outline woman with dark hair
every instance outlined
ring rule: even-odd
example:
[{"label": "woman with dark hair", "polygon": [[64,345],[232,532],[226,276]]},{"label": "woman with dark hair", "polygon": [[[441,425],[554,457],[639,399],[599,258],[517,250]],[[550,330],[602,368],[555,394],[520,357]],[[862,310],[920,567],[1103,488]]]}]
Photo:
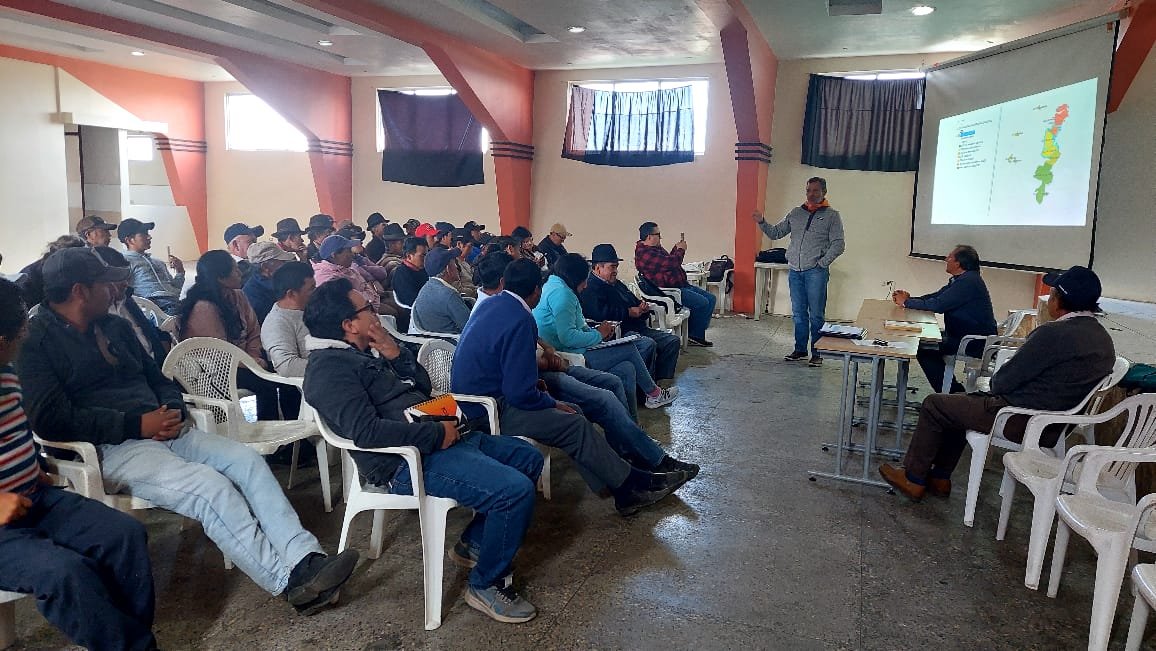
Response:
[{"label": "woman with dark hair", "polygon": [[64,235],[49,243],[43,256],[39,259],[20,270],[21,277],[15,281],[22,294],[24,302],[30,309],[44,301],[44,293],[42,268],[45,261],[52,253],[65,248],[80,248],[85,246],[84,240],[73,234]]},{"label": "woman with dark hair", "polygon": [[635,386],[646,395],[645,407],[656,408],[672,403],[677,394],[677,388],[664,389],[658,386],[648,371],[643,355],[654,355],[654,344],[652,340],[642,338],[602,348],[590,349],[613,337],[615,323],[603,322],[593,329],[584,319],[578,295],[586,286],[590,269],[589,263],[579,254],[572,253],[561,256],[554,266],[553,273],[545,283],[540,301],[532,311],[538,326],[540,338],[560,351],[584,355],[587,367],[608,372],[620,378],[628,392]]},{"label": "woman with dark hair", "polygon": [[[223,250],[214,250],[205,253],[197,263],[197,278],[178,308],[179,338],[208,337],[227,341],[248,353],[262,368],[268,369],[269,365],[263,356],[260,334],[260,325],[255,312],[242,291],[241,272],[230,254]],[[281,392],[281,410],[286,419],[296,419],[299,411],[299,392],[261,379],[245,368],[240,368],[237,377],[238,386],[253,392],[257,399],[257,416],[259,420],[279,420],[281,416],[278,411],[278,388],[287,389]]]}]

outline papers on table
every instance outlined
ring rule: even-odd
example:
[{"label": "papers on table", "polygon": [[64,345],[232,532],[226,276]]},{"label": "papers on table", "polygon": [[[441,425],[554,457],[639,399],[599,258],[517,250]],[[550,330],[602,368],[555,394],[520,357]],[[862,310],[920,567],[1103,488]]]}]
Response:
[{"label": "papers on table", "polygon": [[827,336],[850,339],[861,339],[864,335],[866,331],[863,327],[834,324],[826,321],[820,331],[820,336]]},{"label": "papers on table", "polygon": [[887,320],[884,323],[884,328],[888,330],[894,330],[899,331],[920,333],[924,330],[922,324],[905,321]]},{"label": "papers on table", "polygon": [[635,333],[630,334],[616,339],[605,341],[590,347],[586,350],[594,350],[618,345],[635,341],[635,340],[639,339],[639,335]]}]

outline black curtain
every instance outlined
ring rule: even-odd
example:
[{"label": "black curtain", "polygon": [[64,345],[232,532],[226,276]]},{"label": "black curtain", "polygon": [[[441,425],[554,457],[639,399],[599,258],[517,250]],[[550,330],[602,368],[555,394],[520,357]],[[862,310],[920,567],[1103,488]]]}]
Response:
[{"label": "black curtain", "polygon": [[482,164],[483,153],[480,146],[481,126],[456,94],[429,96],[407,94],[395,91],[379,90],[378,95],[386,141],[382,157],[382,180],[431,187],[453,187],[480,184],[484,182]]},{"label": "black curtain", "polygon": [[923,79],[859,80],[811,74],[809,85],[802,139],[802,164],[826,168],[877,171],[912,171],[917,170],[922,118]]},{"label": "black curtain", "polygon": [[654,91],[630,92],[603,91],[572,85],[570,106],[561,157],[593,164],[626,167],[657,166],[694,161],[694,131],[693,98],[690,86]]}]

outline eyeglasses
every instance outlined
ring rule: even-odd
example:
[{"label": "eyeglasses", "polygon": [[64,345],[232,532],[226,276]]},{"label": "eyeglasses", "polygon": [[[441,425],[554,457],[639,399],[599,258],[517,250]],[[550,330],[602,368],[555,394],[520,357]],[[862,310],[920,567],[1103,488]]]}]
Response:
[{"label": "eyeglasses", "polygon": [[355,319],[360,313],[373,310],[374,309],[372,303],[367,303],[361,307],[356,309],[352,315],[349,320]]},{"label": "eyeglasses", "polygon": [[653,232],[649,235],[660,237],[661,237],[661,233],[659,232]]}]

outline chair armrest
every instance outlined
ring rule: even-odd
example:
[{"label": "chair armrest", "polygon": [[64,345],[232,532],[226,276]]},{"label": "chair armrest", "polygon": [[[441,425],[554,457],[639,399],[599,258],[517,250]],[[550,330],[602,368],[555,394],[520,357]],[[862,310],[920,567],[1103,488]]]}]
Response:
[{"label": "chair armrest", "polygon": [[1124,410],[1113,409],[1099,414],[1089,415],[1056,413],[1058,412],[1041,412],[1030,417],[1026,426],[1022,444],[1025,450],[1031,449],[1041,451],[1039,442],[1046,427],[1050,425],[1061,424],[1076,426],[1092,425],[1110,421]]},{"label": "chair armrest", "polygon": [[88,442],[78,441],[71,441],[67,442],[46,440],[36,435],[35,441],[44,448],[57,449],[69,451],[74,453],[79,456],[84,463],[93,466],[99,470],[100,464],[100,459],[94,444]]},{"label": "chair armrest", "polygon": [[271,372],[261,367],[251,356],[245,355],[241,360],[242,365],[259,378],[273,383],[292,386],[303,390],[303,377],[290,377]]},{"label": "chair armrest", "polygon": [[1000,409],[997,414],[990,433],[994,436],[1003,436],[1003,430],[1010,418],[1015,415],[1022,415],[1033,416],[1045,414],[1053,414],[1059,412],[1050,412],[1043,410],[1031,409],[1011,406],[1007,406]]},{"label": "chair armrest", "polygon": [[[235,418],[243,420],[243,416],[239,412],[236,403],[231,401],[192,395],[184,392],[182,395],[186,405],[190,405],[197,410],[213,415],[212,420],[214,423],[230,421]],[[216,416],[218,409],[223,416],[223,420],[218,420]]]},{"label": "chair armrest", "polygon": [[207,433],[216,433],[216,424],[211,412],[204,409],[193,407],[187,407],[188,413],[196,428]]},{"label": "chair armrest", "polygon": [[[93,443],[77,441],[70,442],[50,441],[35,436],[36,442],[40,445],[51,465],[59,475],[71,483],[77,493],[102,502],[105,495],[99,456]],[[68,461],[53,458],[48,451],[53,449],[70,451],[80,457],[80,461]]]},{"label": "chair armrest", "polygon": [[1079,445],[1072,449],[1084,448],[1084,467],[1077,485],[1077,492],[1099,495],[1098,482],[1101,473],[1108,464],[1116,462],[1131,463],[1156,463],[1156,449],[1150,448],[1126,448],[1099,446],[1089,446]]},{"label": "chair armrest", "polygon": [[498,409],[496,400],[492,397],[453,393],[452,395],[456,401],[480,404],[485,408],[490,426],[490,433],[495,436],[500,434],[498,418]]}]

